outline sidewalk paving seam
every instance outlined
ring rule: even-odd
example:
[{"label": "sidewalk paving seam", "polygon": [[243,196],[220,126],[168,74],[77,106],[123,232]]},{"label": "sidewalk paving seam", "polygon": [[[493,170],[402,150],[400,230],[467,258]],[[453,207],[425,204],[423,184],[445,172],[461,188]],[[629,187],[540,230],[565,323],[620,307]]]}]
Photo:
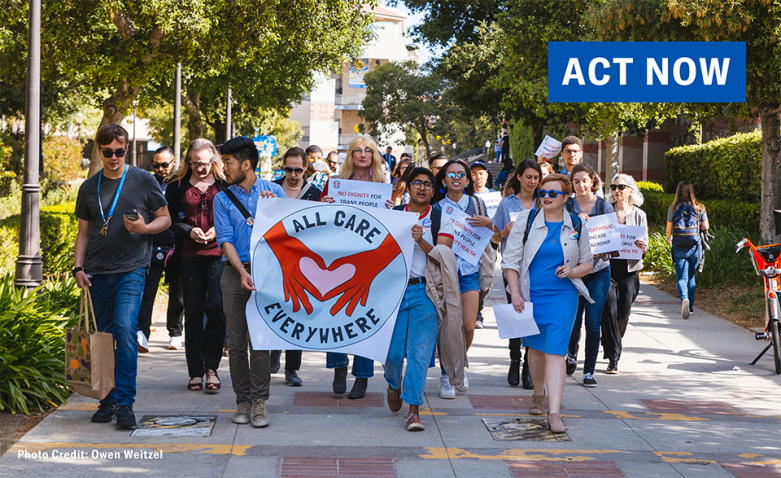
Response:
[{"label": "sidewalk paving seam", "polygon": [[[438,422],[437,421],[437,415],[432,412],[431,417],[435,425],[441,441],[443,447],[447,450],[448,448],[443,436]],[[454,477],[458,476],[455,470],[455,468],[449,453],[448,453],[447,459]],[[424,392],[424,398],[428,406],[429,410],[434,411],[434,409],[428,399],[428,394]]]},{"label": "sidewalk paving seam", "polygon": [[224,478],[229,464],[234,455],[233,456],[233,451],[236,444],[236,438],[238,434],[238,426],[231,421],[231,426],[234,426],[234,435],[231,444],[230,450],[222,472],[220,476]]}]

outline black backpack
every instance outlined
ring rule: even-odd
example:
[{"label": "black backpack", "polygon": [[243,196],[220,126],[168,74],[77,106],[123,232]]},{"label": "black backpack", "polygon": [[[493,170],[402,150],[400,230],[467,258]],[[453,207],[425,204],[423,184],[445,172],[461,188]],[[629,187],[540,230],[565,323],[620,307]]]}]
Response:
[{"label": "black backpack", "polygon": [[[442,212],[440,208],[434,207],[432,206],[429,214],[432,222],[431,229],[432,234],[432,238],[436,244],[437,239],[440,228],[441,222],[441,218]],[[392,210],[402,211],[406,211],[406,205],[393,206]]]},{"label": "black backpack", "polygon": [[[527,241],[530,230],[532,226],[534,220],[540,209],[535,208],[530,211],[527,222],[523,238],[523,244],[525,245]],[[582,235],[582,222],[579,216],[575,213],[569,212],[571,217],[574,228],[578,234],[577,240],[579,241]]]}]

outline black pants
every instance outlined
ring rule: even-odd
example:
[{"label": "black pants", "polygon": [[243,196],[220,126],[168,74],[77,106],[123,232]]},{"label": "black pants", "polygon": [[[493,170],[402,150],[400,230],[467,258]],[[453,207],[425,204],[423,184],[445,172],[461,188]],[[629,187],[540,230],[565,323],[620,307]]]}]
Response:
[{"label": "black pants", "polygon": [[611,275],[612,283],[603,312],[601,328],[604,358],[619,361],[622,350],[622,340],[627,327],[632,305],[639,292],[639,272],[628,272],[627,260],[611,259]]},{"label": "black pants", "polygon": [[[192,262],[182,262],[182,272],[184,292],[185,320],[185,346],[189,377],[203,377],[206,369],[218,370],[220,364],[226,331],[226,321],[223,309],[222,294],[220,282],[225,264],[219,258]],[[203,321],[204,313],[207,318],[206,325]]]},{"label": "black pants", "polygon": [[[138,318],[138,329],[144,332],[149,339],[155,298],[158,290],[159,284],[165,268],[163,263],[152,263],[148,271],[145,281],[142,303],[140,307]],[[169,285],[169,299],[167,311],[167,329],[170,337],[182,336],[183,322],[183,313],[184,309],[181,279],[178,275],[170,274],[166,274],[166,279]]]},{"label": "black pants", "polygon": [[[509,344],[510,356],[511,360],[516,360],[520,361],[522,359],[521,342],[521,338],[514,338],[509,340]],[[511,293],[507,292],[508,283],[505,275],[503,271],[502,275],[507,301],[508,303],[512,303]],[[527,356],[528,354],[528,346],[527,348]]]},{"label": "black pants", "polygon": [[[300,369],[302,357],[302,350],[285,350],[285,370],[289,372],[297,371]],[[281,357],[281,351],[275,350],[271,352],[271,362],[273,363]]]}]

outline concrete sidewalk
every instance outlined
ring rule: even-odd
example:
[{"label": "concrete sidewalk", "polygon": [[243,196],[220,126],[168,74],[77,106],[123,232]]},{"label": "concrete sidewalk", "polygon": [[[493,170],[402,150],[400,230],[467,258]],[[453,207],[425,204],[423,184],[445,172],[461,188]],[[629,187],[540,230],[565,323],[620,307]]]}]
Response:
[{"label": "concrete sidewalk", "polygon": [[[210,437],[135,437],[110,425],[89,422],[97,402],[75,395],[0,458],[0,468],[5,476],[114,476],[273,477],[320,476],[434,477],[589,476],[674,477],[781,476],[781,377],[775,374],[767,354],[755,367],[748,365],[765,344],[755,341],[752,333],[698,309],[689,320],[681,320],[677,299],[644,283],[633,310],[617,375],[605,375],[606,360],[597,361],[597,388],[581,387],[582,367],[567,381],[562,406],[568,436],[556,441],[546,430],[533,431],[537,424],[525,412],[532,392],[508,386],[505,380],[509,361],[506,341],[499,340],[490,305],[504,302],[499,275],[485,308],[485,329],[477,330],[468,373],[471,390],[451,401],[439,398],[439,370],[430,368],[422,416],[427,430],[413,434],[404,430],[403,413],[394,416],[387,408],[381,364],[377,364],[366,398],[358,401],[336,398],[331,392],[332,371],[326,370],[323,353],[305,353],[301,373],[304,387],[286,387],[283,373],[273,375],[270,401],[271,425],[263,430],[230,422],[235,405],[226,358],[221,365],[222,390],[216,395],[188,391],[184,351],[166,351],[168,339],[161,310],[157,310],[150,352],[140,356],[135,416],[185,414],[217,416]],[[499,438],[520,431],[529,433],[524,440],[501,440],[493,438],[489,425]],[[135,451],[161,455],[124,457]]]}]

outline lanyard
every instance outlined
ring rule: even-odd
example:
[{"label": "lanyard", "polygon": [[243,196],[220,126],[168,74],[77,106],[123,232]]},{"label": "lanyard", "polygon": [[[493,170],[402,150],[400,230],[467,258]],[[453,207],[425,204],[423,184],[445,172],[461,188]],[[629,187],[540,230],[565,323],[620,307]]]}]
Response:
[{"label": "lanyard", "polygon": [[103,175],[102,170],[100,173],[97,190],[99,208],[103,224],[100,234],[106,236],[109,222],[113,215],[125,180],[128,169],[128,165],[125,165],[120,182],[114,196],[113,202],[107,218],[105,217],[100,194],[100,188],[101,180]]}]

